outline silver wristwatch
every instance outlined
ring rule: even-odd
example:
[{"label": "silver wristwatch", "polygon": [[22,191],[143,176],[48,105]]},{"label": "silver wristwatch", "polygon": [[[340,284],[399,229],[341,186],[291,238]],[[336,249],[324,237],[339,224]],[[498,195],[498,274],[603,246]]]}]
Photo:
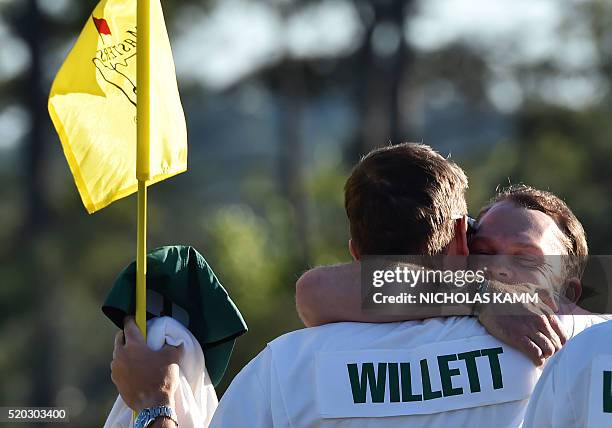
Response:
[{"label": "silver wristwatch", "polygon": [[141,411],[138,415],[136,419],[134,424],[134,428],[145,428],[149,426],[153,421],[159,417],[165,417],[171,419],[176,425],[178,428],[178,422],[177,418],[176,413],[171,407],[165,406],[155,406],[157,407],[146,408]]}]

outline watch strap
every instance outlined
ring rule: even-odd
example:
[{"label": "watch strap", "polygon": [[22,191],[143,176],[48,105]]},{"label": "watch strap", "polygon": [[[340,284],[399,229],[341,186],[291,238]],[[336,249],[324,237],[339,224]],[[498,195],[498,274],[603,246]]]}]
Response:
[{"label": "watch strap", "polygon": [[156,419],[160,417],[164,417],[168,418],[173,421],[178,428],[178,421],[176,413],[172,407],[166,406],[156,406],[149,408],[143,409],[139,414],[135,422],[135,428],[146,428],[152,424]]}]

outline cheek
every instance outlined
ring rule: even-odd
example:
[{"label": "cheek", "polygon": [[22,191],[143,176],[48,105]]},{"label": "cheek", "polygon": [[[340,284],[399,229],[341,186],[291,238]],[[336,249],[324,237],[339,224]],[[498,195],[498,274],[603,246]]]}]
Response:
[{"label": "cheek", "polygon": [[516,282],[519,283],[526,283],[552,288],[552,290],[556,290],[560,287],[559,282],[559,277],[555,275],[550,271],[527,270],[519,269],[514,273]]},{"label": "cheek", "polygon": [[538,272],[534,272],[521,269],[516,269],[513,273],[514,278],[516,283],[526,283],[542,285],[545,280],[544,276]]},{"label": "cheek", "polygon": [[519,266],[515,266],[513,273],[514,278],[516,283],[528,283],[543,286],[551,286],[554,281],[554,275],[548,270],[531,269],[525,268]]}]

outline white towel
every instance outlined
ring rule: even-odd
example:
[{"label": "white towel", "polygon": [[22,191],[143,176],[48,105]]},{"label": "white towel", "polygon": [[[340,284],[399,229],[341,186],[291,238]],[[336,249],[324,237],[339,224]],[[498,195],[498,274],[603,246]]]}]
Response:
[{"label": "white towel", "polygon": [[[154,318],[148,322],[147,343],[152,350],[159,350],[165,343],[175,346],[184,345],[183,357],[179,365],[180,369],[180,385],[175,396],[177,416],[180,428],[204,428],[208,426],[218,405],[218,399],[205,365],[204,355],[199,343],[189,330],[177,321],[169,317]],[[133,428],[133,413],[119,395],[106,421],[104,428]]]}]

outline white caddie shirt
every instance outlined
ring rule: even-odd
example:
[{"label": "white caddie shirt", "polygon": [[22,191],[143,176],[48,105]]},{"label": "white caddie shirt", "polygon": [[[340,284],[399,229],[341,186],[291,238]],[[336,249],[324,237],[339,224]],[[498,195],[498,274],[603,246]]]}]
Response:
[{"label": "white caddie shirt", "polygon": [[605,322],[587,330],[568,342],[561,351],[556,354],[547,365],[529,403],[524,424],[524,428],[599,428],[612,427],[612,322]]},{"label": "white caddie shirt", "polygon": [[[338,323],[295,331],[275,339],[237,375],[223,397],[210,425],[215,428],[258,427],[305,428],[318,427],[372,427],[451,428],[477,425],[487,427],[517,427],[521,425],[530,395],[541,373],[530,360],[518,351],[490,336],[474,317],[450,317],[398,323]],[[575,317],[562,317],[567,329],[575,334],[583,328],[604,320],[593,316],[583,322],[576,322]]]}]

